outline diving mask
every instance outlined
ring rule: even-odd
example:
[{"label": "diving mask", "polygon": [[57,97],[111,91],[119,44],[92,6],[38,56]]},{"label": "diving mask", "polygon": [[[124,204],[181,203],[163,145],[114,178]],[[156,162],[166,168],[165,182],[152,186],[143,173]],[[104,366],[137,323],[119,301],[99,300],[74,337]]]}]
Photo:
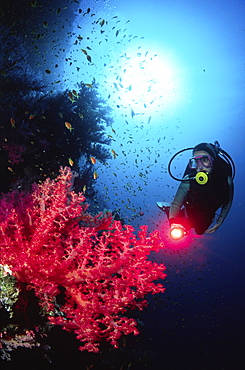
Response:
[{"label": "diving mask", "polygon": [[212,167],[213,162],[213,158],[210,156],[205,155],[201,155],[199,156],[195,156],[191,158],[190,158],[189,162],[189,166],[191,169],[204,168],[202,167],[208,168]]}]

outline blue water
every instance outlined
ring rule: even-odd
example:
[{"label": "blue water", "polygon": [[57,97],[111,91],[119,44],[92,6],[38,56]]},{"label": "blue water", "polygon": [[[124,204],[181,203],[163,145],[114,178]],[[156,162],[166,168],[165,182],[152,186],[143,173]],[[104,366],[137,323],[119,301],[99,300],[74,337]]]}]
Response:
[{"label": "blue water", "polygon": [[[244,289],[245,246],[243,233],[244,221],[244,199],[243,194],[245,173],[243,160],[244,156],[245,76],[244,70],[245,56],[245,1],[143,0],[108,1],[81,1],[81,5],[71,2],[73,7],[85,10],[90,7],[91,13],[81,18],[78,10],[72,11],[72,19],[66,20],[59,15],[58,21],[69,26],[73,35],[66,40],[66,50],[62,55],[56,54],[62,46],[63,39],[53,42],[51,36],[45,47],[53,47],[51,53],[46,53],[44,58],[37,53],[33,55],[32,65],[50,85],[57,77],[62,82],[52,89],[73,88],[79,80],[90,84],[94,78],[99,84],[99,91],[111,107],[114,120],[113,126],[107,128],[108,134],[113,136],[111,147],[119,156],[109,159],[107,165],[95,164],[99,177],[96,184],[98,192],[97,200],[100,208],[119,209],[125,220],[138,230],[139,225],[147,224],[150,230],[161,229],[166,218],[155,206],[156,201],[163,200],[171,202],[178,185],[167,173],[167,164],[173,154],[180,149],[193,146],[200,142],[213,142],[217,139],[223,148],[231,155],[236,165],[235,194],[232,207],[226,221],[215,234],[194,239],[189,247],[179,250],[166,248],[153,258],[165,263],[167,268],[166,291],[161,297],[149,298],[149,307],[139,315],[141,333],[138,338],[126,338],[123,350],[108,352],[98,360],[91,355],[84,363],[82,354],[57,358],[56,364],[71,364],[76,369],[80,360],[84,365],[95,363],[95,369],[150,369],[239,370],[244,368],[244,312],[245,308]],[[88,63],[80,49],[87,46],[91,49],[90,53],[93,63]],[[176,165],[176,174],[182,173],[187,159],[183,157]],[[79,47],[73,43],[79,34],[84,38]],[[47,67],[53,71],[52,77],[44,73]],[[99,18],[105,20],[105,24],[92,23]],[[58,61],[59,67],[53,68]]]}]

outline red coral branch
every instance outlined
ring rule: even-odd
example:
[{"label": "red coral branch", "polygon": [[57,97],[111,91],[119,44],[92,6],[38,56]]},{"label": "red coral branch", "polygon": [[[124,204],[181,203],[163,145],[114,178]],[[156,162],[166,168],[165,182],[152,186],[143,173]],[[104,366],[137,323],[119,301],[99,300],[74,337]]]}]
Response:
[{"label": "red coral branch", "polygon": [[[49,319],[52,324],[61,325],[63,329],[74,332],[82,344],[79,349],[98,352],[100,339],[105,338],[115,347],[121,335],[131,333],[138,334],[135,320],[122,315],[130,308],[142,309],[146,303],[144,296],[149,293],[155,294],[164,291],[162,284],[154,282],[165,277],[163,264],[159,264],[149,261],[148,256],[152,250],[157,251],[163,246],[157,232],[148,235],[146,226],[142,226],[136,238],[132,225],[123,225],[118,221],[113,221],[111,214],[92,216],[87,211],[88,205],[84,203],[85,197],[72,191],[72,171],[68,168],[61,168],[60,175],[56,180],[47,179],[43,184],[37,186],[29,196],[18,193],[12,193],[0,199],[0,244],[1,264],[9,266],[19,281],[27,283],[29,288],[33,289],[36,295],[40,300],[40,304],[45,307]],[[57,310],[55,297],[60,294],[60,286],[65,290],[65,303]]]},{"label": "red coral branch", "polygon": [[26,148],[27,147],[23,145],[19,145],[12,143],[6,143],[2,145],[1,146],[7,151],[8,155],[8,161],[9,161],[11,165],[18,164],[22,162],[23,162],[22,154],[25,152]]}]

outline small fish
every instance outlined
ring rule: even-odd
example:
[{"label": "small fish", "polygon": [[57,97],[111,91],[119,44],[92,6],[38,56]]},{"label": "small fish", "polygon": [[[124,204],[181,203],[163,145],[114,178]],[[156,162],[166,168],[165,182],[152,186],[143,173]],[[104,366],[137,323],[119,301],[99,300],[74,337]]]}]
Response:
[{"label": "small fish", "polygon": [[72,125],[68,122],[65,122],[65,127],[71,131],[73,129]]},{"label": "small fish", "polygon": [[100,23],[101,28],[105,23],[105,20],[103,18]]},{"label": "small fish", "polygon": [[96,158],[94,157],[90,157],[90,159],[92,163],[92,164],[96,164]]},{"label": "small fish", "polygon": [[10,121],[12,128],[15,128],[15,119],[14,118],[10,118]]},{"label": "small fish", "polygon": [[87,51],[85,49],[81,49],[82,52],[86,55],[87,55]]},{"label": "small fish", "polygon": [[93,85],[88,83],[84,85],[88,87],[90,88],[93,88]]},{"label": "small fish", "polygon": [[76,101],[74,98],[76,97],[72,94],[73,93],[69,91],[68,93],[67,93],[69,98],[72,102],[72,103]]},{"label": "small fish", "polygon": [[30,114],[29,119],[30,120],[34,118],[36,116],[32,114]]},{"label": "small fish", "polygon": [[30,5],[31,5],[32,8],[35,8],[37,5],[37,1],[35,0],[33,1],[32,1]]},{"label": "small fish", "polygon": [[92,59],[90,55],[87,55],[87,60],[90,62],[92,62]]},{"label": "small fish", "polygon": [[77,94],[76,90],[72,90],[72,92],[73,96],[78,97],[78,92]]},{"label": "small fish", "polygon": [[49,73],[50,75],[51,71],[50,69],[46,69],[45,71],[48,75]]},{"label": "small fish", "polygon": [[115,135],[116,133],[116,132],[112,127],[112,131]]},{"label": "small fish", "polygon": [[116,151],[112,149],[111,151],[114,159],[117,159],[115,158],[119,155],[115,152]]},{"label": "small fish", "polygon": [[68,160],[70,166],[73,166],[74,164],[74,160],[73,162],[72,158],[69,157]]},{"label": "small fish", "polygon": [[95,170],[93,173],[93,177],[95,181],[98,177],[98,174]]},{"label": "small fish", "polygon": [[86,190],[86,185],[84,185],[82,190],[85,194]]},{"label": "small fish", "polygon": [[82,120],[84,117],[82,113],[78,113],[79,116]]}]

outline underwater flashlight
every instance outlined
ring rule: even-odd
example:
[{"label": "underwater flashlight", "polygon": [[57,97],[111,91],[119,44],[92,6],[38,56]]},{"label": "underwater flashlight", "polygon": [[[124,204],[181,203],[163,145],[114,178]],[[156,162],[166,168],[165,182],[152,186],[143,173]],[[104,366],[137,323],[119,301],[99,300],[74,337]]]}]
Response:
[{"label": "underwater flashlight", "polygon": [[183,238],[186,234],[186,231],[182,225],[178,224],[172,224],[170,230],[170,237],[174,240],[179,240]]},{"label": "underwater flashlight", "polygon": [[208,177],[207,173],[203,172],[198,172],[195,177],[196,180],[198,184],[203,185],[207,183],[208,181]]}]

